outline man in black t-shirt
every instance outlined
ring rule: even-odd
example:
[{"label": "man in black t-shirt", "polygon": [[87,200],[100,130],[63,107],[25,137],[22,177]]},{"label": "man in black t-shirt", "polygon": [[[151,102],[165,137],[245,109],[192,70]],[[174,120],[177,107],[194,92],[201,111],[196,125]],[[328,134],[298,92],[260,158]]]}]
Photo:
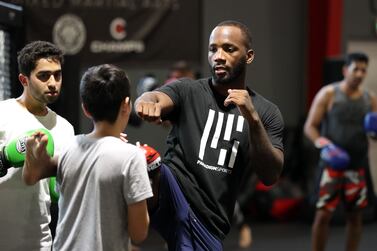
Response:
[{"label": "man in black t-shirt", "polygon": [[169,250],[222,250],[222,241],[229,232],[236,199],[243,179],[254,171],[267,186],[275,183],[279,177],[283,166],[283,146],[282,142],[283,120],[278,107],[247,87],[245,82],[246,66],[254,60],[254,53],[251,47],[251,36],[246,26],[236,21],[224,21],[214,28],[209,39],[208,59],[213,77],[197,80],[181,79],[153,91],[144,94],[136,100],[135,109],[139,116],[145,120],[159,123],[164,120],[172,121],[172,129],[167,139],[168,148],[159,173],[153,177],[153,185],[159,189],[154,191],[154,200],[150,204],[151,226],[158,230],[168,244]]}]

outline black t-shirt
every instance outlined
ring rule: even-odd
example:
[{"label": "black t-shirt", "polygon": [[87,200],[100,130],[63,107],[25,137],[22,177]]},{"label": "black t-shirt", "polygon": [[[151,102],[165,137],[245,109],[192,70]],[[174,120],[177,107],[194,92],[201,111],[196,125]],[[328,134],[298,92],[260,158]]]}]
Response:
[{"label": "black t-shirt", "polygon": [[[250,152],[249,129],[247,121],[241,115],[237,107],[233,104],[225,108],[223,104],[225,97],[217,95],[212,88],[211,79],[192,80],[188,79],[183,79],[163,86],[157,90],[169,95],[174,104],[174,110],[165,118],[172,122],[173,127],[167,139],[168,149],[165,154],[163,162],[170,167],[189,203],[193,210],[210,231],[223,240],[229,231],[235,203],[243,177],[252,170],[253,166],[250,159]],[[249,90],[254,105],[265,127],[273,146],[283,150],[282,138],[283,128],[283,120],[278,107],[256,93]]]}]

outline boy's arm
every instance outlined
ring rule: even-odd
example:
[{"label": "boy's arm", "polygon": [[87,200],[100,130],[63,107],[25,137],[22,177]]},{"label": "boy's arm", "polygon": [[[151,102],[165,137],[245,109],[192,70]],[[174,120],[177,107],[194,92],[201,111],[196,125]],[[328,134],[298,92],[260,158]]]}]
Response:
[{"label": "boy's arm", "polygon": [[146,239],[148,233],[149,223],[149,217],[147,209],[147,205],[146,200],[142,200],[142,201],[132,204],[128,205],[128,233],[131,239],[132,243],[138,244]]},{"label": "boy's arm", "polygon": [[24,181],[27,185],[33,185],[42,179],[47,177],[56,176],[57,164],[57,157],[52,157],[48,155],[46,148],[48,141],[47,135],[39,131],[28,137],[26,144],[26,152],[25,159],[22,176]]}]

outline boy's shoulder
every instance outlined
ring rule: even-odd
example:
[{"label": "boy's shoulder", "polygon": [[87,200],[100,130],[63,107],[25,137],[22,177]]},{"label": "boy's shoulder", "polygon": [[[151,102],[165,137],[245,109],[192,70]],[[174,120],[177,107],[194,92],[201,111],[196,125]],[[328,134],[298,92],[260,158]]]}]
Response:
[{"label": "boy's shoulder", "polygon": [[101,139],[101,141],[104,146],[104,148],[111,150],[109,151],[114,151],[119,153],[120,154],[127,154],[128,156],[136,154],[141,154],[142,152],[142,150],[140,148],[133,144],[126,142],[122,141],[120,138],[112,137],[105,137]]}]

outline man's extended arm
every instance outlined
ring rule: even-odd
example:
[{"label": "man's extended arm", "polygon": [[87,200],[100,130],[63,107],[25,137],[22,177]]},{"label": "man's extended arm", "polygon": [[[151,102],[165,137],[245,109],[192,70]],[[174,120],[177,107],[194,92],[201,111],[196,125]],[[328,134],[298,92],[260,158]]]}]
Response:
[{"label": "man's extended arm", "polygon": [[173,110],[174,104],[170,97],[166,94],[162,92],[156,91],[146,92],[138,98],[135,102],[135,110],[139,117],[140,117],[144,120],[151,122],[157,123],[161,123],[161,118]]}]

